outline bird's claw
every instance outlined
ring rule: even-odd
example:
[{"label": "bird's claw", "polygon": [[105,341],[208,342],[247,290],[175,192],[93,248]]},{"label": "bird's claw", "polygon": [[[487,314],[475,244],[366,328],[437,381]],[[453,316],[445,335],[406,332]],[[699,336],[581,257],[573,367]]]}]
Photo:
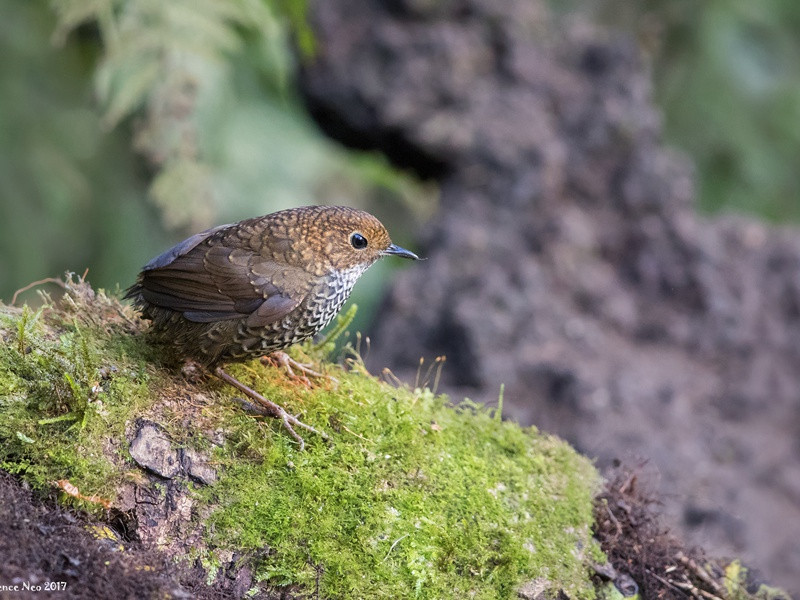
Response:
[{"label": "bird's claw", "polygon": [[318,435],[327,441],[329,436],[313,427],[304,423],[294,416],[290,414],[281,406],[269,400],[254,390],[227,373],[222,367],[218,367],[213,371],[216,375],[254,400],[257,404],[246,401],[241,402],[244,408],[265,415],[280,419],[284,426],[292,437],[298,442],[301,452],[305,447],[304,439],[295,431],[294,427],[302,428]]},{"label": "bird's claw", "polygon": [[[262,364],[271,364],[285,369],[289,376],[302,382],[310,388],[313,386],[309,377],[320,378],[324,377],[336,382],[335,378],[323,374],[311,368],[312,363],[301,363],[292,358],[285,352],[279,350],[261,358]],[[296,375],[295,370],[303,374],[301,375]]]}]

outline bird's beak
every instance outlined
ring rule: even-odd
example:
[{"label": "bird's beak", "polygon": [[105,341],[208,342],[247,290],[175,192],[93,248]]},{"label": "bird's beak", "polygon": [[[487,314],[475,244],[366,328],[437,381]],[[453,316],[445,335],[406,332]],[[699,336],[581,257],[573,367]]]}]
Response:
[{"label": "bird's beak", "polygon": [[382,255],[395,255],[404,258],[416,260],[420,260],[418,256],[412,252],[396,245],[392,243],[387,249],[382,252]]}]

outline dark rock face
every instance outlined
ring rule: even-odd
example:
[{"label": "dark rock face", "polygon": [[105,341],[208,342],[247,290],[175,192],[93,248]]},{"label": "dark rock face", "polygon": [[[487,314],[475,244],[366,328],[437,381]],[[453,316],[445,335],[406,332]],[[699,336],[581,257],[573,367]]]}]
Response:
[{"label": "dark rock face", "polygon": [[508,416],[559,433],[605,465],[611,458],[650,459],[659,471],[666,502],[687,539],[716,552],[741,554],[769,574],[775,583],[800,592],[800,337],[800,231],[772,229],[753,221],[728,217],[704,220],[694,214],[691,165],[663,148],[658,112],[652,106],[649,77],[634,45],[578,21],[551,22],[542,4],[528,0],[374,1],[326,0],[314,6],[319,52],[301,78],[311,111],[330,134],[353,146],[381,148],[398,164],[441,182],[441,213],[421,236],[427,261],[407,270],[395,283],[372,337],[371,363],[413,378],[420,356],[448,355],[442,385],[455,396],[495,402],[502,382]]},{"label": "dark rock face", "polygon": [[213,485],[217,480],[217,472],[209,463],[208,457],[193,448],[180,448],[176,447],[162,428],[155,423],[141,419],[136,425],[136,434],[129,447],[131,458],[142,468],[165,479],[173,479],[179,476],[188,477],[203,485]]},{"label": "dark rock face", "polygon": [[135,437],[131,443],[129,449],[130,455],[139,466],[166,479],[171,479],[178,475],[181,469],[179,450],[172,447],[172,443],[157,424],[149,422],[141,422],[139,426]]}]

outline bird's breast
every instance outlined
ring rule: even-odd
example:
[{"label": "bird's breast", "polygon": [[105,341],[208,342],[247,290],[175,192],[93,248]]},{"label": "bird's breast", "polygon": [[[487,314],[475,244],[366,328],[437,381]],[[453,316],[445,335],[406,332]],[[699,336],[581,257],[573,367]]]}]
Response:
[{"label": "bird's breast", "polygon": [[312,287],[305,299],[286,317],[265,327],[248,327],[243,319],[239,324],[235,342],[225,353],[230,357],[242,358],[248,355],[262,354],[296,344],[314,335],[329,324],[338,313],[350,294],[355,283],[368,266],[359,265],[345,270],[331,270],[321,277]]},{"label": "bird's breast", "polygon": [[328,325],[338,313],[348,298],[356,282],[369,265],[359,265],[343,270],[330,270],[312,290],[305,304],[305,313],[302,320],[302,329],[310,332],[305,337],[313,335]]}]

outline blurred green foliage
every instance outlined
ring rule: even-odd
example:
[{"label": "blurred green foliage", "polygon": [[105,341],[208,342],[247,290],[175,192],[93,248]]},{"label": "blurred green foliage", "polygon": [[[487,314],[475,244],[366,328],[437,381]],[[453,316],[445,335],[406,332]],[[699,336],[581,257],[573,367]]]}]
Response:
[{"label": "blurred green foliage", "polygon": [[[313,52],[313,37],[305,20],[306,0],[54,0],[50,3],[0,0],[0,45],[4,58],[0,67],[0,149],[0,297],[8,301],[15,290],[36,279],[89,268],[89,280],[97,286],[113,289],[132,283],[141,265],[179,239],[210,226],[302,204],[347,204],[368,208],[386,220],[399,244],[430,207],[436,191],[393,169],[381,155],[348,152],[323,136],[310,121],[293,87],[294,59],[290,47],[290,34],[305,55]],[[376,268],[358,288],[363,314],[368,315],[391,265]]]},{"label": "blurred green foliage", "polygon": [[656,93],[666,115],[666,132],[670,141],[688,151],[697,164],[700,204],[706,210],[744,210],[777,221],[800,221],[800,3],[790,0],[766,0],[759,2],[716,0],[698,3],[684,0],[680,2],[659,2],[666,20],[662,50],[656,62]]},{"label": "blurred green foliage", "polygon": [[765,0],[758,2],[744,0],[650,0],[643,2],[604,0],[599,3],[579,0],[570,3],[570,10],[590,11],[604,23],[634,32],[654,65],[655,100],[663,109],[667,142],[687,152],[696,164],[698,203],[702,211],[748,212],[776,222],[800,221],[800,4],[794,0]]},{"label": "blurred green foliage", "polygon": [[[100,49],[85,37],[57,50],[50,42],[56,21],[45,3],[0,0],[0,56],[0,152],[0,296],[7,301],[13,291],[32,280],[91,265],[93,274],[110,282],[116,269],[129,272],[145,258],[136,245],[157,227],[157,214],[146,204],[137,200],[145,195],[145,180],[122,132],[106,132],[92,101],[90,83],[85,74],[91,72]],[[126,247],[131,249],[132,258],[126,255]]]},{"label": "blurred green foliage", "polygon": [[[367,207],[385,220],[399,243],[408,243],[412,227],[431,212],[436,191],[393,169],[381,156],[348,152],[326,139],[310,121],[292,85],[296,59],[289,49],[291,37],[306,56],[314,52],[314,37],[306,21],[306,0],[55,0],[48,2],[0,0],[0,87],[0,298],[8,301],[15,290],[33,280],[89,268],[89,280],[102,287],[128,286],[144,262],[176,241],[204,227],[301,204],[338,203]],[[699,203],[704,210],[746,210],[777,221],[800,220],[800,4],[789,0],[767,0],[755,4],[744,0],[651,0],[644,2],[574,0],[558,3],[558,10],[576,9],[638,34],[642,49],[653,57],[656,101],[663,107],[668,142],[687,151],[697,163]],[[364,316],[386,275],[379,268],[357,287]]]}]

